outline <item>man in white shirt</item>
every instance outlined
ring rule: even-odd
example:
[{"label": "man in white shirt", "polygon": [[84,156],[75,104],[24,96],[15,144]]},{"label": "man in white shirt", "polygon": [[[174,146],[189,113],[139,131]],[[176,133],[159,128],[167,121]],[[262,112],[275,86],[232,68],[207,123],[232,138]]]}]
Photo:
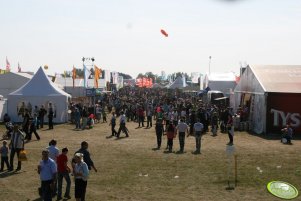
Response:
[{"label": "man in white shirt", "polygon": [[57,171],[57,167],[55,161],[50,158],[49,157],[49,152],[47,149],[42,151],[42,159],[39,164],[38,167],[38,174],[40,174],[41,186],[41,193],[43,200],[47,201],[52,200],[52,190],[55,186],[56,185]]},{"label": "man in white shirt", "polygon": [[57,161],[57,157],[58,157],[60,153],[59,154],[59,149],[56,147],[57,141],[53,139],[49,142],[49,147],[47,147],[47,149],[49,152],[49,158],[50,158],[56,162]]},{"label": "man in white shirt", "polygon": [[180,148],[179,153],[183,153],[184,152],[185,138],[185,133],[188,133],[188,125],[184,122],[184,118],[181,118],[179,123],[176,127],[176,134],[178,131],[179,135],[179,140]]},{"label": "man in white shirt", "polygon": [[198,118],[196,123],[195,123],[193,128],[195,136],[196,142],[196,152],[195,150],[194,154],[199,154],[202,152],[200,151],[201,145],[201,138],[204,127],[204,126],[201,122],[200,124],[200,120]]},{"label": "man in white shirt", "polygon": [[[49,142],[49,147],[45,148],[49,151],[49,158],[51,158],[55,163],[56,165],[57,163],[57,157],[59,156],[60,152],[58,148],[56,147],[57,143],[57,141],[53,139]],[[52,181],[55,183],[53,191],[54,195],[56,194],[57,190],[57,181],[55,180],[56,181]]]}]

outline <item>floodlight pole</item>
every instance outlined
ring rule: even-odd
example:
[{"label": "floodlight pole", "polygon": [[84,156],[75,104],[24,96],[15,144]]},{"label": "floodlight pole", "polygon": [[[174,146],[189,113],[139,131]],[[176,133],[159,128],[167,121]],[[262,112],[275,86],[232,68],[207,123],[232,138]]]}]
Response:
[{"label": "floodlight pole", "polygon": [[209,76],[211,74],[211,70],[210,68],[211,62],[211,58],[213,57],[209,56]]}]

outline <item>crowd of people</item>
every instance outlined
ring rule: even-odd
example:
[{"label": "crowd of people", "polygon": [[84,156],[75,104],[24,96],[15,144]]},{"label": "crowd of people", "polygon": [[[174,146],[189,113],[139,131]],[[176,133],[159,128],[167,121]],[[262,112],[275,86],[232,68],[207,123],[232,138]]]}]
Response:
[{"label": "crowd of people", "polygon": [[[232,109],[226,105],[214,105],[203,102],[201,97],[197,97],[192,95],[175,90],[128,88],[123,88],[117,92],[104,96],[93,106],[86,106],[80,103],[70,105],[71,115],[71,120],[75,125],[76,130],[92,129],[95,123],[107,123],[107,114],[110,114],[110,119],[108,123],[111,129],[111,137],[122,138],[121,133],[130,138],[129,131],[126,125],[130,122],[137,125],[136,129],[153,129],[156,137],[157,150],[160,150],[162,146],[162,139],[166,134],[167,142],[165,152],[173,153],[174,139],[178,137],[180,149],[176,153],[185,153],[185,139],[190,136],[194,136],[195,140],[195,150],[192,154],[201,154],[201,140],[203,135],[210,131],[215,138],[220,133],[227,133],[229,138],[228,146],[234,145],[234,113]],[[70,199],[71,197],[70,193],[71,183],[70,174],[74,176],[75,188],[75,196],[76,200],[85,200],[86,191],[89,172],[91,170],[97,171],[88,151],[88,142],[83,141],[79,150],[75,152],[70,163],[68,156],[68,148],[66,147],[60,150],[57,147],[57,141],[53,139],[49,143],[46,149],[42,149],[42,160],[38,163],[37,171],[40,176],[41,184],[39,191],[43,200],[51,200],[55,195],[58,201],[63,198]],[[25,141],[31,141],[33,132],[37,140],[41,140],[37,130],[43,128],[44,124],[44,116],[48,115],[48,121],[49,129],[53,129],[53,124],[54,112],[52,107],[48,107],[48,112],[42,105],[39,109],[36,105],[34,110],[30,112],[26,108],[22,114],[23,120],[22,125],[15,124],[11,132],[10,142],[4,140],[0,149],[1,157],[1,167],[0,171],[4,171],[4,164],[9,171],[13,171],[15,155],[19,158],[19,154],[24,149]],[[282,130],[285,138],[289,144],[291,142],[293,131],[289,124]],[[63,180],[65,180],[67,186],[63,197],[62,186]],[[22,161],[18,160],[16,171],[21,170]],[[9,117],[6,113],[5,118],[5,122],[11,122]],[[119,123],[119,129],[115,128]]]}]

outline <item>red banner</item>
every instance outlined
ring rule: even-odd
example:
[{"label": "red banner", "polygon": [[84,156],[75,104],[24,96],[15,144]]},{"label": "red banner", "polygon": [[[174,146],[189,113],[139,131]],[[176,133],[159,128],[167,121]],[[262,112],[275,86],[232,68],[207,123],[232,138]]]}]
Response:
[{"label": "red banner", "polygon": [[142,87],[151,88],[153,84],[152,79],[153,78],[149,78],[143,77],[144,78],[140,78],[136,79],[136,84],[138,87]]}]

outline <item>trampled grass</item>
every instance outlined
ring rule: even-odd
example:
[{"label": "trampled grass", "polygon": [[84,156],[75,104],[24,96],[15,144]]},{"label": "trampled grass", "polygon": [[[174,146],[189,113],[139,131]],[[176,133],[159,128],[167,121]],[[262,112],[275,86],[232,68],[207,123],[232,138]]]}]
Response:
[{"label": "trampled grass", "polygon": [[[209,132],[202,138],[202,155],[193,155],[195,144],[193,136],[186,138],[185,153],[180,155],[175,152],[179,149],[178,137],[174,141],[174,153],[163,153],[166,145],[166,136],[164,136],[161,150],[153,150],[156,146],[156,140],[154,128],[148,129],[136,129],[137,123],[131,122],[127,124],[130,131],[130,137],[118,139],[106,137],[110,135],[110,126],[106,123],[96,124],[93,129],[80,131],[73,131],[74,125],[68,124],[56,125],[54,130],[39,130],[42,139],[39,141],[33,140],[25,145],[29,160],[22,163],[22,171],[10,173],[6,172],[0,173],[0,188],[1,200],[12,200],[16,201],[39,200],[37,189],[40,184],[36,168],[41,156],[41,152],[52,138],[58,139],[58,148],[69,147],[69,160],[72,155],[80,146],[81,141],[88,140],[91,156],[99,172],[91,172],[88,183],[86,200],[96,201],[117,200],[153,200],[182,200],[186,201],[197,200],[249,200],[279,200],[267,192],[266,186],[269,181],[280,180],[293,184],[299,190],[301,186],[301,160],[299,153],[301,143],[298,139],[293,141],[293,145],[282,145],[279,139],[269,139],[259,136],[252,135],[245,132],[236,132],[234,141],[237,157],[237,176],[238,181],[235,190],[230,191],[226,190],[228,183],[228,176],[229,158],[226,153],[227,135],[219,133],[217,137],[212,137]],[[234,186],[234,174],[230,175],[231,186]],[[74,183],[72,183],[71,194],[74,201]],[[230,169],[234,171],[234,160]],[[1,127],[2,134],[5,128]]]}]

